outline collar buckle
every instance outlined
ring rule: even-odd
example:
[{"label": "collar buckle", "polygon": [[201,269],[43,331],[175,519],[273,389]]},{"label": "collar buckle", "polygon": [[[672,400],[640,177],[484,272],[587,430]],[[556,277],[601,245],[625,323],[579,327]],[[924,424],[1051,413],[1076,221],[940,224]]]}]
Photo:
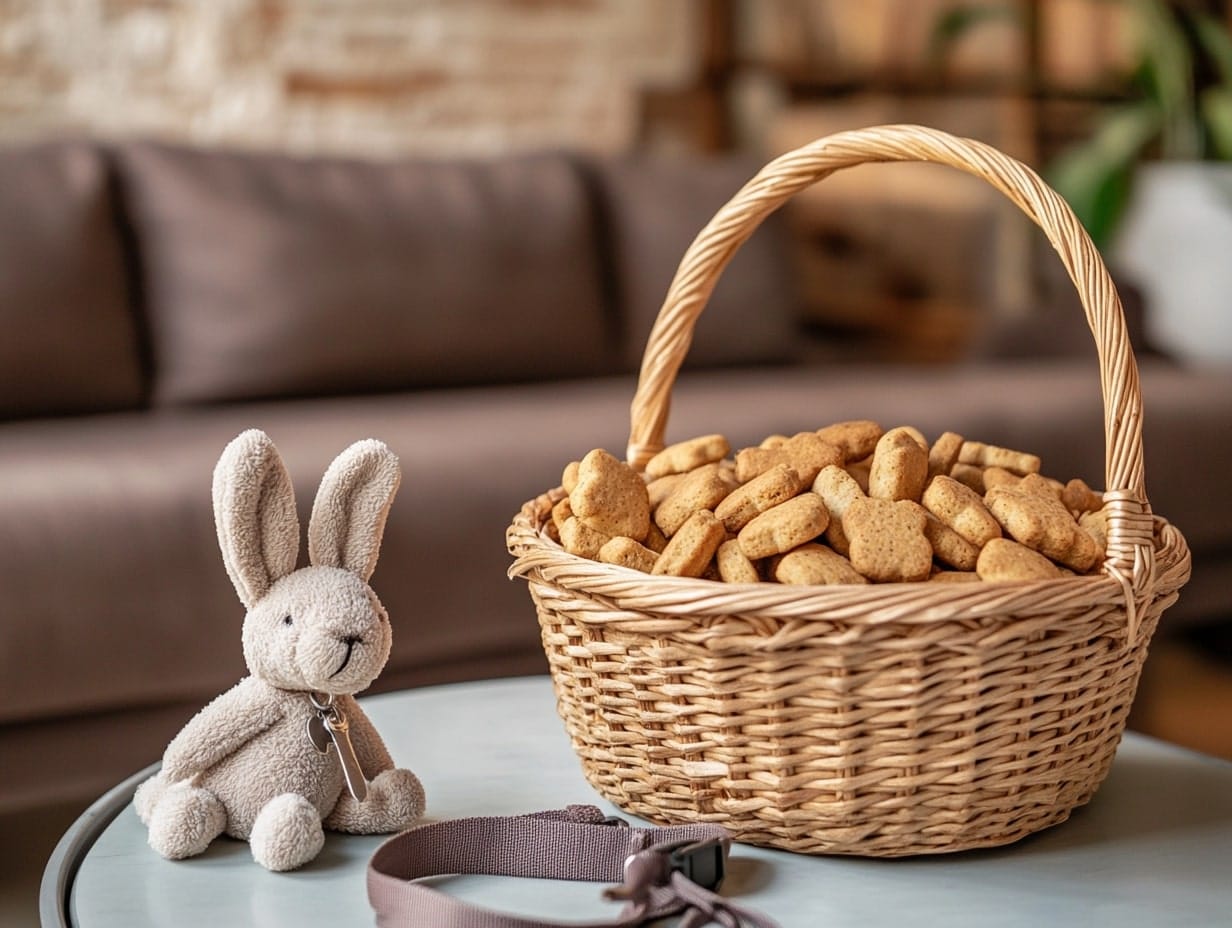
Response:
[{"label": "collar buckle", "polygon": [[687,879],[699,886],[712,891],[717,891],[725,878],[727,853],[724,841],[717,837],[682,843],[669,849],[668,860],[672,870],[681,872]]},{"label": "collar buckle", "polygon": [[707,890],[717,891],[724,879],[726,868],[727,842],[719,837],[697,839],[691,838],[652,846],[627,858],[624,865],[625,887],[632,887],[649,883],[667,883],[672,872],[679,872],[691,882]]}]

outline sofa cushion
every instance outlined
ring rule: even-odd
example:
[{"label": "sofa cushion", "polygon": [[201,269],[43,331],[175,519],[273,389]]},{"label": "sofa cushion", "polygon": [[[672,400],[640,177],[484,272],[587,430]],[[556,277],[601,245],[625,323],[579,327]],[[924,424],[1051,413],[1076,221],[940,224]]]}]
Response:
[{"label": "sofa cushion", "polygon": [[0,332],[0,418],[89,412],[138,406],[143,396],[138,341],[105,161],[99,151],[85,143],[60,142],[0,150]]},{"label": "sofa cushion", "polygon": [[[601,195],[601,213],[612,263],[611,283],[621,319],[622,367],[638,369],[647,339],[680,262],[692,241],[722,206],[756,173],[759,163],[737,156],[682,160],[631,156],[596,160],[592,177]],[[718,281],[698,324],[685,367],[696,367],[784,361],[793,353],[793,337],[801,315],[782,214],[775,213],[742,245]]]},{"label": "sofa cushion", "polygon": [[118,153],[139,239],[154,348],[157,401],[181,403],[493,382],[581,374],[610,366],[611,343],[600,290],[590,205],[576,171],[564,156],[544,154],[486,162],[303,160],[276,154],[206,151],[148,144],[122,145]]}]

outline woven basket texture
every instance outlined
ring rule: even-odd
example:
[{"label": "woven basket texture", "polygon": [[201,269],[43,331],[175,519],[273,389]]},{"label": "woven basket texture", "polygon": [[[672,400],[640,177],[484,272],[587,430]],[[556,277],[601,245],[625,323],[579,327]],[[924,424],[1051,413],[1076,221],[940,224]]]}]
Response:
[{"label": "woven basket texture", "polygon": [[1096,250],[1067,205],[1030,169],[987,145],[918,126],[884,126],[826,137],[772,161],[719,211],[686,252],[651,333],[632,406],[628,461],[639,470],[664,444],[671,390],[697,320],[725,264],[766,215],[799,191],[838,170],[867,162],[920,161],[950,165],[984,179],[1015,202],[1046,233],[1078,289],[1098,350],[1105,413],[1107,557],[1098,574],[1048,581],[807,587],[656,577],[570,555],[545,533],[560,487],[524,504],[507,533],[513,576],[526,578],[537,610],[559,710],[588,780],[602,795],[629,812],[658,823],[713,822],[726,826],[736,840],[806,853],[899,857],[1007,844],[1062,821],[1091,798],[1107,773],[1123,732],[1152,633],[1190,574],[1189,552],[1180,532],[1150,510],[1144,489],[1139,378],[1116,291]]}]

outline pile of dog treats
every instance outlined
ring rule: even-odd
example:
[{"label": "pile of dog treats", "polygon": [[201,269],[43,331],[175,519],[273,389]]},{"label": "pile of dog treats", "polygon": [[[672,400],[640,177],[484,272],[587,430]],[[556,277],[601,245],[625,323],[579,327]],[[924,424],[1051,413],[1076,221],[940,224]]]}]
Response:
[{"label": "pile of dog treats", "polygon": [[547,532],[572,554],[653,574],[705,578],[737,583],[854,584],[876,582],[1046,579],[1095,571],[1105,556],[1106,524],[1102,496],[1077,478],[1064,483],[1041,475],[1038,456],[973,441],[947,431],[930,444],[914,427],[883,428],[870,420],[840,422],[812,432],[774,436],[732,455],[729,443],[722,435],[708,435],[673,444],[649,460],[643,475],[601,448],[566,466],[562,481],[568,495],[554,507]]}]

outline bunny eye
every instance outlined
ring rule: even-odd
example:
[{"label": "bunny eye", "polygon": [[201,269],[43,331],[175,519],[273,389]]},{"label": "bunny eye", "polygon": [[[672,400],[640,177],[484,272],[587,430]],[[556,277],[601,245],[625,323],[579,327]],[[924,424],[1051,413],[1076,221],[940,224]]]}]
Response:
[{"label": "bunny eye", "polygon": [[281,623],[285,626],[289,626],[293,625],[293,619],[291,615],[285,615]]}]

